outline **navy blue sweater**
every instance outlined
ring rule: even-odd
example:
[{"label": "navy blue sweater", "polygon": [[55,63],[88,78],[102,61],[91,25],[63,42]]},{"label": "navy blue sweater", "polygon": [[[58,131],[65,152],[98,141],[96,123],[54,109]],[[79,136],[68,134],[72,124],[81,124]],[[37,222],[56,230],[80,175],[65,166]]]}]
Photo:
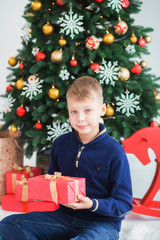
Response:
[{"label": "navy blue sweater", "polygon": [[98,221],[109,222],[117,229],[120,231],[121,223],[127,213],[129,213],[132,209],[132,193],[130,173],[128,160],[122,146],[118,142],[108,135],[104,125],[100,123],[100,134],[92,141],[86,144],[82,144],[73,128],[72,132],[62,135],[55,140],[52,147],[51,158],[48,173],[52,174],[56,171],[60,171],[64,177],[65,176],[82,177],[86,179],[86,195],[93,200],[93,205],[91,209],[79,210],[73,210],[60,205],[60,209],[66,213],[72,215],[90,220],[90,219]]}]

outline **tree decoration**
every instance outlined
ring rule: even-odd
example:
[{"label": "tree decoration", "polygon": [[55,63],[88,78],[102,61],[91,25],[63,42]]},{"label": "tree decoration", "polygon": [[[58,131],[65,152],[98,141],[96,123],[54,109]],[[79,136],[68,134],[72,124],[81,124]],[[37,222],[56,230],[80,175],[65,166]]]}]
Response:
[{"label": "tree decoration", "polygon": [[57,64],[60,64],[62,60],[63,56],[63,51],[61,50],[54,50],[51,54],[51,61]]},{"label": "tree decoration", "polygon": [[135,47],[134,45],[128,45],[125,49],[128,54],[134,54],[136,52]]},{"label": "tree decoration", "polygon": [[12,92],[12,85],[10,84],[6,87],[6,91],[10,92],[11,90]]},{"label": "tree decoration", "polygon": [[114,115],[114,111],[113,107],[109,104],[107,104],[106,109],[105,117],[106,115],[106,117],[110,117]]},{"label": "tree decoration", "polygon": [[130,78],[130,73],[128,69],[124,67],[120,67],[118,75],[118,79],[121,81],[125,82],[126,81]]},{"label": "tree decoration", "polygon": [[10,57],[8,60],[9,65],[12,66],[16,66],[18,62],[17,58],[15,57]]},{"label": "tree decoration", "polygon": [[129,4],[129,1],[127,0],[121,0],[122,7],[125,9],[128,8]]},{"label": "tree decoration", "polygon": [[21,106],[17,108],[16,112],[19,117],[21,117],[25,116],[27,112],[25,108],[23,107],[23,103]]},{"label": "tree decoration", "polygon": [[143,48],[144,48],[146,43],[144,39],[141,37],[140,38],[138,41],[138,45]]},{"label": "tree decoration", "polygon": [[45,53],[41,52],[43,51],[38,51],[35,55],[36,61],[43,61],[46,57]]},{"label": "tree decoration", "polygon": [[60,72],[60,73],[59,77],[63,80],[68,80],[70,75],[70,74],[67,69],[62,69]]},{"label": "tree decoration", "polygon": [[22,38],[26,45],[28,45],[29,39],[30,41],[32,31],[31,27],[31,23],[27,23],[22,27],[23,33],[23,34]]},{"label": "tree decoration", "polygon": [[77,60],[75,60],[75,50],[72,55],[72,59],[70,61],[70,66],[72,67],[76,67],[77,65]]},{"label": "tree decoration", "polygon": [[113,66],[110,60],[108,63],[108,65],[105,60],[102,60],[102,65],[100,65],[100,70],[97,70],[96,73],[97,73],[99,78],[100,78],[100,84],[104,84],[105,81],[106,84],[110,84],[109,83],[114,86],[115,84],[115,80],[118,80],[118,75],[119,67],[117,67],[118,63],[117,61],[115,62],[113,62]]},{"label": "tree decoration", "polygon": [[108,28],[107,26],[106,31],[106,33],[103,37],[103,42],[108,45],[112,44],[114,41],[114,37],[110,32],[109,34]]},{"label": "tree decoration", "polygon": [[58,42],[61,47],[65,46],[67,43],[67,42],[61,35],[61,37]]},{"label": "tree decoration", "polygon": [[13,133],[15,133],[19,130],[18,129],[15,125],[14,123],[11,127],[10,131]]},{"label": "tree decoration", "polygon": [[122,8],[123,5],[124,7],[124,3],[121,2],[121,0],[108,0],[108,6],[110,7],[118,13],[119,13],[119,12]]},{"label": "tree decoration", "polygon": [[31,7],[33,11],[40,11],[42,7],[42,3],[40,1],[36,0],[31,3]]},{"label": "tree decoration", "polygon": [[154,121],[153,120],[150,124],[150,127],[155,127],[159,128],[159,126],[158,122]]},{"label": "tree decoration", "polygon": [[124,35],[127,31],[128,30],[128,26],[126,22],[122,21],[119,17],[118,23],[114,26],[114,30],[116,34],[120,35]]},{"label": "tree decoration", "polygon": [[141,65],[140,65],[135,62],[135,65],[131,68],[131,72],[138,75],[142,72],[142,68]]},{"label": "tree decoration", "polygon": [[64,123],[62,123],[59,121],[56,122],[55,123],[54,121],[53,126],[49,125],[46,126],[48,130],[47,135],[48,133],[47,141],[52,141],[54,140],[59,136],[63,134],[71,131],[71,127],[68,121]]},{"label": "tree decoration", "polygon": [[141,67],[143,68],[147,68],[147,62],[144,60],[143,59],[140,63]]},{"label": "tree decoration", "polygon": [[121,112],[120,111],[128,117],[131,115],[133,115],[135,112],[135,110],[141,110],[140,106],[139,105],[140,102],[139,101],[140,95],[134,95],[134,93],[130,93],[127,89],[125,92],[125,94],[121,94],[120,98],[119,96],[115,97],[116,101],[116,105],[120,107],[117,107],[116,110],[117,112]]},{"label": "tree decoration", "polygon": [[19,65],[19,69],[21,69],[21,71],[24,67],[23,60]]},{"label": "tree decoration", "polygon": [[130,38],[130,42],[132,43],[136,43],[138,39],[137,38],[133,32]]},{"label": "tree decoration", "polygon": [[1,111],[0,112],[4,112],[5,113],[10,111],[14,105],[15,101],[16,101],[11,95],[10,93],[8,96],[8,98],[7,96],[4,100],[4,105],[5,106],[1,107]]},{"label": "tree decoration", "polygon": [[58,99],[59,97],[59,93],[60,95],[59,89],[55,88],[54,84],[53,82],[52,87],[49,91],[48,94],[49,98],[53,99],[54,100]]},{"label": "tree decoration", "polygon": [[57,5],[62,6],[66,5],[65,4],[65,0],[56,0]]},{"label": "tree decoration", "polygon": [[54,32],[54,28],[47,20],[47,22],[43,27],[42,29],[44,34],[48,36],[52,34]]},{"label": "tree decoration", "polygon": [[99,3],[105,1],[103,0],[96,0],[94,1]]},{"label": "tree decoration", "polygon": [[144,39],[146,43],[150,43],[152,40],[151,36],[150,36],[147,34],[144,38]]},{"label": "tree decoration", "polygon": [[28,81],[24,83],[23,92],[20,94],[23,96],[25,96],[31,100],[35,97],[33,96],[38,96],[36,95],[42,93],[42,86],[43,88],[42,83],[45,81],[43,80],[39,80],[39,79],[36,75],[32,75],[26,80]]},{"label": "tree decoration", "polygon": [[72,10],[72,3],[70,3],[70,10],[68,15],[66,12],[66,14],[59,18],[60,27],[61,27],[60,33],[65,33],[65,34],[70,36],[73,40],[75,36],[79,34],[79,33],[84,31],[84,28],[82,27],[83,23],[82,21],[84,16],[79,15],[78,17],[78,14],[74,14]]},{"label": "tree decoration", "polygon": [[85,47],[90,50],[97,50],[99,47],[100,43],[98,39],[94,36],[92,36],[88,37],[85,41]]},{"label": "tree decoration", "polygon": [[35,127],[37,130],[41,130],[43,127],[42,123],[39,121],[36,123],[35,122]]},{"label": "tree decoration", "polygon": [[100,71],[100,65],[97,63],[91,62],[90,67],[88,67],[94,71]]},{"label": "tree decoration", "polygon": [[15,84],[15,85],[18,90],[22,90],[22,89],[24,86],[24,81],[21,77],[21,79],[17,80]]},{"label": "tree decoration", "polygon": [[32,53],[34,57],[37,53],[38,52],[41,50],[37,47],[35,47],[32,49]]}]

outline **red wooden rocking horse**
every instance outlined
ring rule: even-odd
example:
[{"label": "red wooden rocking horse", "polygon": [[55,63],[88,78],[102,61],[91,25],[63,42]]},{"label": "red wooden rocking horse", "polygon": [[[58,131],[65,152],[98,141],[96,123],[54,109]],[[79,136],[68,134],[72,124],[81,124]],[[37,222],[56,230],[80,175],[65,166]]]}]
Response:
[{"label": "red wooden rocking horse", "polygon": [[143,128],[137,131],[132,135],[128,138],[122,141],[123,146],[126,153],[131,153],[135,155],[141,162],[144,166],[150,163],[151,161],[148,154],[148,148],[151,148],[154,152],[156,156],[155,160],[157,164],[156,171],[154,177],[150,186],[148,190],[142,199],[134,198],[133,199],[133,212],[151,216],[160,217],[160,201],[154,201],[154,198],[157,192],[159,191],[160,187],[160,129],[157,122],[153,121],[150,126],[150,127]]}]

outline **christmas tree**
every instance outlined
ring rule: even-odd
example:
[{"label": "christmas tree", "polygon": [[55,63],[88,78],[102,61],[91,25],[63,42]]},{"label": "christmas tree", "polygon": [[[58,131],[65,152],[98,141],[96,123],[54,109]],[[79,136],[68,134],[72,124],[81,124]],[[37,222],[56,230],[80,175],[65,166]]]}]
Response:
[{"label": "christmas tree", "polygon": [[17,50],[17,56],[8,58],[10,73],[7,80],[8,84],[5,94],[1,97],[6,97],[6,103],[3,118],[4,124],[2,130],[10,127],[10,131],[14,133],[18,129],[22,130],[22,135],[26,148],[25,152],[26,156],[31,156],[34,150],[39,152],[49,148],[56,137],[71,130],[68,118],[66,99],[65,95],[68,88],[77,77],[88,75],[98,79],[103,88],[104,94],[104,101],[107,106],[106,116],[102,120],[106,126],[107,132],[119,142],[122,138],[127,138],[135,131],[148,125],[152,119],[158,115],[159,103],[160,96],[158,93],[159,84],[158,83],[159,78],[155,76],[147,66],[144,56],[149,53],[146,46],[151,42],[151,37],[149,34],[154,29],[135,25],[132,15],[140,12],[142,2],[135,0],[130,1],[126,0],[55,0],[51,1],[39,0],[29,1],[25,8],[23,16],[27,22],[23,28],[24,34],[22,37],[22,49]]}]

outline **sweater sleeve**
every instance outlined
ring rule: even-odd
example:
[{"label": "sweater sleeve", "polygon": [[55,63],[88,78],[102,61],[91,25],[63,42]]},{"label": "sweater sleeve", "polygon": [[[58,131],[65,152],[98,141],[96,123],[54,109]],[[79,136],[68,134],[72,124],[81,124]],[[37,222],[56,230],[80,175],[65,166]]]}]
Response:
[{"label": "sweater sleeve", "polygon": [[51,150],[51,154],[49,166],[48,170],[48,174],[54,174],[55,171],[59,171],[59,168],[56,156],[55,149],[55,144],[53,144]]},{"label": "sweater sleeve", "polygon": [[128,161],[126,154],[124,153],[123,155],[116,160],[111,164],[109,179],[110,185],[111,186],[110,191],[110,196],[105,199],[92,199],[93,203],[93,205],[90,211],[97,213],[101,215],[108,216],[110,217],[123,219],[125,215],[129,213],[132,209],[132,190],[130,172]]}]

